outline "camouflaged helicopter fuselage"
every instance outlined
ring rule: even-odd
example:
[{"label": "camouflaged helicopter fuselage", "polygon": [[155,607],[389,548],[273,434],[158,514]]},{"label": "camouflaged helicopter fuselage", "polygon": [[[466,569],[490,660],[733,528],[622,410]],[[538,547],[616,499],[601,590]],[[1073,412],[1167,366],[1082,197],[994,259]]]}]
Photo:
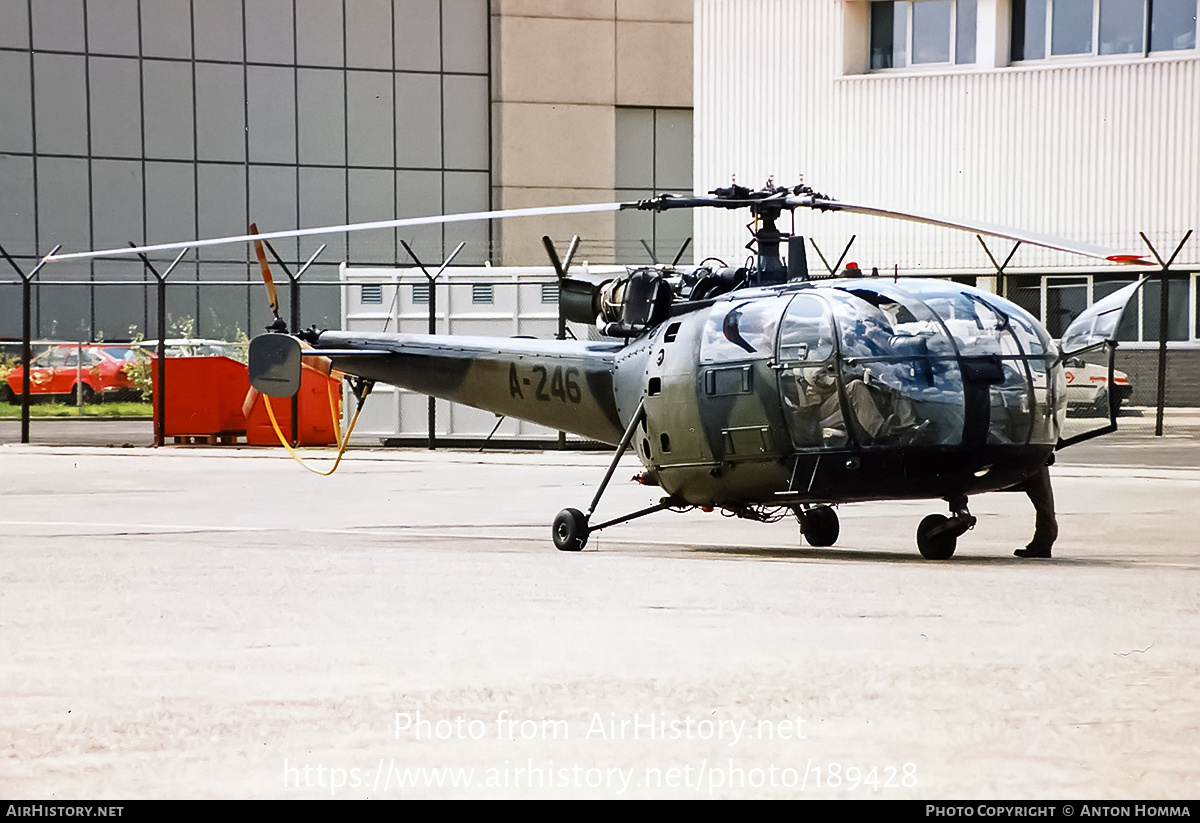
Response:
[{"label": "camouflaged helicopter fuselage", "polygon": [[616,445],[638,403],[634,387],[623,393],[615,389],[616,362],[623,347],[618,343],[443,335],[416,335],[330,331],[321,333],[316,348],[344,350],[356,348],[389,354],[340,354],[332,358],[334,369],[502,415],[513,417]]}]

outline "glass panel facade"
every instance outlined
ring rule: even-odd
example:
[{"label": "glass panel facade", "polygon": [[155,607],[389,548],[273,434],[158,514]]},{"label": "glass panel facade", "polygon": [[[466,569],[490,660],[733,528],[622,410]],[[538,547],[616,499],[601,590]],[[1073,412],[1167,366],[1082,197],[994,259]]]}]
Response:
[{"label": "glass panel facade", "polygon": [[1054,0],[1052,15],[1051,53],[1055,55],[1091,53],[1092,48],[1092,19],[1094,0]]},{"label": "glass panel facade", "polygon": [[[243,233],[252,219],[266,230],[489,208],[491,192],[489,4],[484,0],[357,0],[348,4],[308,0],[2,0],[0,7],[0,163],[0,240],[27,270],[57,241],[72,250]],[[35,300],[34,337],[81,327],[83,337],[124,338],[132,315],[149,338],[155,298],[152,288],[47,286]],[[257,287],[211,286],[169,289],[170,314],[194,319],[196,334],[259,327]],[[408,262],[394,231],[374,236],[313,238],[274,244],[293,271],[324,241],[330,245],[306,280],[336,279],[336,264]],[[404,235],[424,261],[440,261],[460,238],[470,242],[456,262],[491,259],[490,226],[469,227],[422,227]],[[258,280],[243,247],[216,247],[186,258],[170,280]],[[47,268],[42,279],[140,279],[141,267],[97,262]],[[336,325],[341,314],[337,289],[313,288],[304,293],[302,322]],[[19,336],[19,305],[11,312],[6,298],[0,313],[0,336]],[[685,140],[664,145],[671,161],[690,166],[690,113]],[[114,313],[105,292],[131,310]]]},{"label": "glass panel facade", "polygon": [[1043,315],[1043,320],[1052,337],[1059,339],[1070,324],[1088,305],[1088,285],[1086,277],[1049,277],[1046,283],[1046,308]]},{"label": "glass panel facade", "polygon": [[946,63],[973,64],[976,58],[977,0],[881,0],[870,4],[869,65],[871,69],[899,68],[914,65]]},{"label": "glass panel facade", "polygon": [[[1172,278],[1168,285],[1167,340],[1182,341],[1188,339],[1188,281],[1181,278]],[[1157,341],[1160,337],[1162,325],[1162,282],[1157,280],[1152,280],[1143,287],[1143,310],[1142,339],[1146,341]]]},{"label": "glass panel facade", "polygon": [[952,5],[951,0],[917,0],[912,7],[913,22],[912,31],[912,64],[933,63],[944,63],[950,61],[951,36],[951,19]]},{"label": "glass panel facade", "polygon": [[871,2],[871,68],[892,68],[895,64],[893,52],[895,45],[895,34],[893,27],[898,2]]},{"label": "glass panel facade", "polygon": [[1181,50],[1196,49],[1197,7],[1195,0],[1153,0],[1151,8],[1150,51]]},{"label": "glass panel facade", "polygon": [[1011,48],[1012,60],[1042,59],[1045,55],[1046,25],[1046,7],[1045,0],[1012,0],[1012,19]]},{"label": "glass panel facade", "polygon": [[1145,0],[1100,0],[1098,52],[1102,54],[1116,54],[1137,53],[1143,50]]},{"label": "glass panel facade", "polygon": [[[1017,275],[1007,277],[1007,292],[1013,300],[1035,317],[1041,317],[1052,338],[1059,339],[1070,324],[1085,309],[1138,280],[1134,275],[1099,275],[1057,276]],[[1116,329],[1115,337],[1118,341],[1151,344],[1157,342],[1161,325],[1160,282],[1152,279],[1142,287],[1128,304]],[[1168,291],[1169,303],[1167,325],[1169,341],[1200,341],[1200,328],[1193,329],[1190,307],[1194,302],[1200,307],[1200,283],[1195,275],[1172,275]]]},{"label": "glass panel facade", "polygon": [[1115,55],[1177,50],[1192,50],[1196,48],[1197,0],[1013,0],[1011,54],[1014,61],[1046,58],[1047,18],[1050,23],[1050,55]]},{"label": "glass panel facade", "polygon": [[955,63],[960,64],[972,64],[976,62],[977,15],[977,0],[959,0],[956,4],[955,20],[956,36]]},{"label": "glass panel facade", "polygon": [[[618,107],[616,111],[616,197],[628,201],[650,198],[662,193],[692,193],[692,109]],[[619,212],[616,221],[616,259],[632,263],[670,263],[692,234],[692,215],[690,209],[658,213],[627,211]]]}]

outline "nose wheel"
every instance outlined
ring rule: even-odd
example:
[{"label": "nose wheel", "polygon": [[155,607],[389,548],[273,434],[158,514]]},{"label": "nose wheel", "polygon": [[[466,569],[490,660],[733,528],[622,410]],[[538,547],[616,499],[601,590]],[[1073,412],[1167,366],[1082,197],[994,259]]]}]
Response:
[{"label": "nose wheel", "polygon": [[588,516],[575,508],[568,508],[559,512],[553,523],[553,540],[557,549],[561,551],[580,551],[586,545],[589,533]]},{"label": "nose wheel", "polygon": [[591,533],[650,514],[679,506],[679,502],[665,497],[656,505],[592,526],[590,519],[611,479],[619,461],[627,449],[636,428],[643,418],[645,411],[645,398],[643,398],[633,415],[603,480],[586,513],[570,507],[560,511],[553,521],[552,534],[554,545],[559,551],[579,551],[583,549]]},{"label": "nose wheel", "polygon": [[917,528],[916,539],[919,552],[925,559],[938,560],[949,559],[955,552],[957,539],[976,524],[977,518],[970,514],[967,507],[966,496],[950,499],[951,516],[932,514],[924,518]]}]

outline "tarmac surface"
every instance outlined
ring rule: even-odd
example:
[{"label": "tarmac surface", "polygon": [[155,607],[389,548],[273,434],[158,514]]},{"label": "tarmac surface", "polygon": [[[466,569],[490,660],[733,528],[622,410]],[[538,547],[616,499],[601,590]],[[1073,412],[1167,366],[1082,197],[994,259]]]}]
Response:
[{"label": "tarmac surface", "polygon": [[[698,512],[662,513],[599,533],[578,555],[554,551],[548,526],[560,507],[586,508],[610,458],[606,453],[353,450],[330,479],[307,473],[277,449],[146,447],[143,431],[125,448],[0,444],[0,684],[6,708],[0,724],[0,788],[6,796],[49,799],[225,797],[775,797],[1017,799],[1193,799],[1200,766],[1200,542],[1187,524],[1200,496],[1200,443],[1190,422],[1176,414],[1164,438],[1148,438],[1144,422],[1065,452],[1052,470],[1062,533],[1052,561],[1022,561],[1011,554],[1032,532],[1032,509],[1021,493],[973,497],[978,523],[949,562],[922,561],[912,539],[921,517],[946,507],[936,500],[840,506],[842,538],[829,550],[802,545],[794,518],[765,525]],[[596,514],[608,518],[656,502],[655,490],[624,482],[639,467],[627,459]],[[305,453],[326,466],[328,449]]]}]

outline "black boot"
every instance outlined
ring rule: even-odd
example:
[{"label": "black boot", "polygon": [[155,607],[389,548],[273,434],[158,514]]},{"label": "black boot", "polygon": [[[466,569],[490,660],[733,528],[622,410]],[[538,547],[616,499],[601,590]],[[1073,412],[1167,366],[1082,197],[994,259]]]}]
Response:
[{"label": "black boot", "polygon": [[1051,558],[1051,549],[1049,545],[1039,545],[1032,543],[1024,549],[1019,549],[1014,552],[1015,556],[1023,558]]}]

